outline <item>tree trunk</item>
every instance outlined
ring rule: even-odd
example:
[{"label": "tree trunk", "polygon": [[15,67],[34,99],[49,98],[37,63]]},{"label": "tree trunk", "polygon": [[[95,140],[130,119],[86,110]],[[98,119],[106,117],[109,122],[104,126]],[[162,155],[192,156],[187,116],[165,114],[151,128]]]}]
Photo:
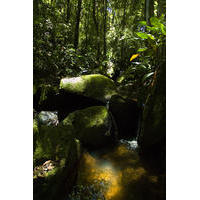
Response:
[{"label": "tree trunk", "polygon": [[79,38],[79,28],[80,20],[81,8],[82,0],[78,0],[77,10],[76,19],[75,29],[74,38],[74,46],[76,50],[78,48]]},{"label": "tree trunk", "polygon": [[93,18],[96,29],[97,43],[97,62],[99,62],[100,54],[100,48],[99,33],[99,26],[96,16],[96,0],[93,0]]},{"label": "tree trunk", "polygon": [[67,0],[67,10],[66,23],[68,23],[70,19],[70,0]]},{"label": "tree trunk", "polygon": [[106,57],[108,56],[106,56],[107,50],[106,35],[107,29],[107,0],[104,0],[104,58],[106,61]]},{"label": "tree trunk", "polygon": [[[126,1],[124,4],[124,12],[122,22],[122,30],[124,30],[126,25]],[[124,62],[124,40],[122,40],[121,49],[121,63],[122,61],[121,66],[122,66]],[[121,38],[123,35],[122,33]]]},{"label": "tree trunk", "polygon": [[150,26],[150,18],[154,16],[154,0],[145,0],[145,9],[144,10],[145,14],[144,12],[145,19]]}]

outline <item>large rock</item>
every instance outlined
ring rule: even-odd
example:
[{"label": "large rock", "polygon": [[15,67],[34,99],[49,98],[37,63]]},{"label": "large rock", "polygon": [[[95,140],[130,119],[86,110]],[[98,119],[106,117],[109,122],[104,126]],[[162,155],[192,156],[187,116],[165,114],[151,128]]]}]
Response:
[{"label": "large rock", "polygon": [[137,136],[137,132],[138,128],[139,120],[141,112],[141,107],[140,109],[136,101],[129,99],[125,99],[118,95],[113,95],[109,103],[109,109],[114,117],[115,120],[117,125],[118,130],[118,134],[119,138],[132,138]]},{"label": "large rock", "polygon": [[33,161],[34,159],[34,200],[47,200],[63,199],[67,196],[65,195],[70,192],[76,180],[78,165],[82,153],[82,149],[79,140],[74,138],[60,125],[56,126],[48,125],[50,126],[39,124],[36,129],[36,123],[34,126],[34,131],[36,130],[37,135],[36,140],[34,140],[36,148],[34,152]]},{"label": "large rock", "polygon": [[151,93],[148,97],[145,106],[143,114],[142,124],[141,129],[138,140],[141,149],[141,153],[145,155],[149,158],[153,158],[157,163],[158,161],[157,165],[160,164],[160,166],[164,168],[165,166],[166,143],[166,68],[164,64],[160,69],[160,71],[158,72],[156,81]]},{"label": "large rock", "polygon": [[76,111],[68,115],[68,117],[60,123],[66,128],[66,130],[71,132],[73,136],[79,139],[85,146],[95,148],[101,147],[107,145],[111,143],[113,138],[112,133],[112,121],[108,111],[105,106],[95,106],[91,107],[88,107],[88,108]]},{"label": "large rock", "polygon": [[60,86],[60,87],[68,92],[75,93],[79,94],[99,100],[105,103],[111,98],[111,96],[117,93],[116,91],[116,87],[113,81],[110,79],[102,75],[98,74],[94,74],[90,75],[83,75],[78,77],[70,78],[65,78],[61,79]]},{"label": "large rock", "polygon": [[43,111],[42,111],[38,114],[37,119],[38,117],[38,121],[40,124],[49,126],[51,125],[55,126],[58,125],[59,121],[58,123],[58,117],[57,112]]},{"label": "large rock", "polygon": [[77,176],[78,164],[80,157],[80,144],[78,140],[72,140],[65,144],[65,156],[62,157],[64,158],[56,159],[47,159],[36,166],[34,168],[33,190],[33,194],[34,200],[54,200],[56,199],[63,200],[65,199],[67,194],[71,191],[76,181]]},{"label": "large rock", "polygon": [[84,146],[95,148],[104,146],[111,143],[112,141],[111,131],[112,123],[109,113],[105,106],[94,106],[82,110],[78,110],[68,115],[62,122],[57,125],[53,124],[49,124],[48,120],[44,119],[46,116],[44,112],[40,113],[34,121],[34,132],[37,136],[34,141],[36,142],[33,160],[34,160],[34,200],[47,200],[64,199],[71,190],[76,180],[77,174],[78,164],[82,154],[81,142]]}]

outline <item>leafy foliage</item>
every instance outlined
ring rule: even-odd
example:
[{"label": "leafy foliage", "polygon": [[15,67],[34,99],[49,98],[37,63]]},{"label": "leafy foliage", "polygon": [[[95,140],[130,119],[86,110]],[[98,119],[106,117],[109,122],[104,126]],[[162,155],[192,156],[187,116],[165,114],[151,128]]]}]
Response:
[{"label": "leafy foliage", "polygon": [[[154,17],[150,18],[151,26],[148,26],[146,21],[140,21],[138,24],[138,28],[141,32],[135,32],[136,41],[139,43],[139,47],[137,51],[140,55],[137,61],[131,63],[129,67],[122,73],[122,77],[119,78],[120,83],[124,83],[126,84],[130,83],[134,83],[134,89],[138,91],[138,99],[142,102],[144,102],[149,91],[149,88],[153,80],[155,71],[157,70],[162,62],[165,61],[165,52],[160,52],[165,50],[166,42],[165,38],[166,34],[165,19],[163,14],[161,17]],[[129,60],[132,61],[138,54],[134,54]],[[123,76],[123,82],[121,80]]]},{"label": "leafy foliage", "polygon": [[[151,84],[154,73],[158,67],[160,61],[165,59],[160,52],[165,46],[166,29],[165,24],[165,13],[161,14],[162,6],[159,1],[155,0],[154,10],[154,14],[148,22],[143,20],[145,19],[144,6],[145,0],[139,1],[126,0],[107,1],[94,0],[92,1],[82,0],[80,16],[80,21],[77,21],[77,11],[80,6],[80,0],[42,0],[40,1],[34,0],[34,36],[33,40],[34,70],[34,85],[58,85],[60,78],[67,76],[75,76],[85,74],[99,73],[110,77],[120,85],[125,85],[130,83],[134,85],[133,90],[137,91],[138,96],[143,96],[140,101],[144,101],[145,97],[140,91],[146,89]],[[74,46],[75,34],[79,30],[77,47]],[[133,54],[138,56],[130,59]]]}]

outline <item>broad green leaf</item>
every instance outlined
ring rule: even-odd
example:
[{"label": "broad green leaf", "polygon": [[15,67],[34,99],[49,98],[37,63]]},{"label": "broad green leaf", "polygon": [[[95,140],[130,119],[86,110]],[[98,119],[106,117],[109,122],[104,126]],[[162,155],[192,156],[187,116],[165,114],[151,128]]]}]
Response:
[{"label": "broad green leaf", "polygon": [[147,30],[158,32],[160,30],[159,27],[155,27],[147,26]]},{"label": "broad green leaf", "polygon": [[146,48],[139,48],[137,52],[143,52],[147,50],[149,48],[144,47]]},{"label": "broad green leaf", "polygon": [[141,38],[144,39],[148,39],[148,34],[146,33],[139,32],[135,33]]},{"label": "broad green leaf", "polygon": [[143,83],[144,81],[152,76],[153,76],[154,72],[151,72],[145,75],[144,76],[142,80]]},{"label": "broad green leaf", "polygon": [[117,79],[117,82],[120,83],[126,78],[122,75],[122,76]]},{"label": "broad green leaf", "polygon": [[166,28],[162,23],[161,26],[161,30],[164,36],[165,34],[166,36]]},{"label": "broad green leaf", "polygon": [[145,21],[140,21],[139,24],[143,25],[147,25],[147,22]]},{"label": "broad green leaf", "polygon": [[148,33],[148,37],[152,40],[155,40],[155,37],[153,35],[149,34]]},{"label": "broad green leaf", "polygon": [[147,68],[145,65],[136,65],[136,68],[139,69],[143,70]]},{"label": "broad green leaf", "polygon": [[154,17],[151,17],[150,20],[151,25],[158,27],[160,27],[160,23],[161,24],[158,18]]},{"label": "broad green leaf", "polygon": [[133,54],[130,59],[130,61],[131,61],[138,57],[140,55],[138,54]]}]

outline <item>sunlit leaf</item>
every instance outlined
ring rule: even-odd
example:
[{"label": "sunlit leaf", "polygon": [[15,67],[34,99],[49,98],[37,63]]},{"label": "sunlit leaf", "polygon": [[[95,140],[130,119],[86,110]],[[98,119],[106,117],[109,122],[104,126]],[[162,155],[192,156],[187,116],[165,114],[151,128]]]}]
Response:
[{"label": "sunlit leaf", "polygon": [[144,39],[148,39],[148,34],[146,33],[139,32],[135,33],[141,38]]},{"label": "sunlit leaf", "polygon": [[166,28],[162,23],[161,26],[161,30],[164,36],[165,34],[166,36]]},{"label": "sunlit leaf", "polygon": [[145,75],[144,76],[142,80],[143,83],[144,81],[152,76],[153,76],[154,72],[151,72]]},{"label": "sunlit leaf", "polygon": [[117,80],[118,83],[122,83],[122,81],[126,78],[123,76],[124,75],[120,76]]},{"label": "sunlit leaf", "polygon": [[131,61],[138,57],[140,55],[138,54],[133,54],[131,58],[130,57],[130,61]]},{"label": "sunlit leaf", "polygon": [[159,19],[155,17],[151,17],[150,20],[151,25],[159,27],[161,23],[160,23]]},{"label": "sunlit leaf", "polygon": [[147,50],[149,48],[139,48],[137,52],[143,52]]},{"label": "sunlit leaf", "polygon": [[145,21],[140,21],[139,24],[143,25],[147,25],[147,22]]},{"label": "sunlit leaf", "polygon": [[147,67],[144,65],[137,65],[137,67],[135,68],[142,70],[146,69]]},{"label": "sunlit leaf", "polygon": [[155,40],[155,37],[153,35],[149,34],[148,33],[148,37],[152,40]]}]

